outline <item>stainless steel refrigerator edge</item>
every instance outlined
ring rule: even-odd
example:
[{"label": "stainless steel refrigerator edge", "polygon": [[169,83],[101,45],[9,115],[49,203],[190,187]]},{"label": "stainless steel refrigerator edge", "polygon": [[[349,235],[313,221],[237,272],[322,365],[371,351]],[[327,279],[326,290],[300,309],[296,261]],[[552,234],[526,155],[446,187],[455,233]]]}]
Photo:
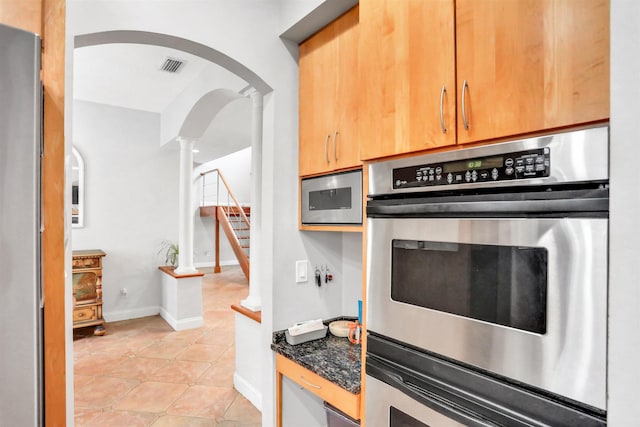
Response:
[{"label": "stainless steel refrigerator edge", "polygon": [[0,271],[2,275],[0,282],[0,344],[0,424],[10,426],[30,426],[43,425],[43,376],[42,371],[43,355],[43,306],[41,286],[41,200],[42,88],[40,79],[41,59],[41,41],[38,35],[0,24],[0,130]]}]

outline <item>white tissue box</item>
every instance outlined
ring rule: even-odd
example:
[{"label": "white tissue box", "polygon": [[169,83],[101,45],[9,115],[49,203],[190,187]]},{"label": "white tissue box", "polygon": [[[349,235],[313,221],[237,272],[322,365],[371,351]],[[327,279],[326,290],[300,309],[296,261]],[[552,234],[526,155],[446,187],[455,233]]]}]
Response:
[{"label": "white tissue box", "polygon": [[328,327],[323,325],[322,329],[315,330],[303,333],[296,335],[290,335],[289,330],[285,330],[285,334],[287,343],[291,345],[295,345],[314,340],[324,338],[326,335]]},{"label": "white tissue box", "polygon": [[324,325],[321,319],[313,319],[315,320],[310,320],[302,322],[295,324],[287,329],[287,330],[291,336],[295,336],[314,331],[321,330],[324,326]]}]

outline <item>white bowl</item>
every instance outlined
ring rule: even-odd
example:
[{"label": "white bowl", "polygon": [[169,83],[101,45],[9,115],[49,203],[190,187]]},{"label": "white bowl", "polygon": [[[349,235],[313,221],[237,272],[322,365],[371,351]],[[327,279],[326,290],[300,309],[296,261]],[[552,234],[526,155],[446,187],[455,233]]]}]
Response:
[{"label": "white bowl", "polygon": [[340,337],[347,337],[349,333],[349,326],[354,323],[353,321],[343,320],[337,320],[339,321],[334,321],[329,324],[329,329],[331,333],[335,336]]}]

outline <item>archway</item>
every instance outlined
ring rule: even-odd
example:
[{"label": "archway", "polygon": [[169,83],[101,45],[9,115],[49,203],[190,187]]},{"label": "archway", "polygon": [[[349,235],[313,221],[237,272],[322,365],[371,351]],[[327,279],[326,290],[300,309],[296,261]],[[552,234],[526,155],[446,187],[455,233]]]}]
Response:
[{"label": "archway", "polygon": [[[258,124],[252,126],[252,147],[253,151],[251,172],[252,178],[252,193],[260,206],[261,157],[262,134],[262,98],[273,90],[264,80],[246,66],[225,54],[209,46],[183,38],[161,33],[131,30],[117,30],[84,34],[74,36],[74,49],[110,44],[138,44],[164,47],[188,53],[220,66],[248,83],[241,93],[224,89],[216,89],[205,94],[186,112],[179,130],[170,133],[170,141],[178,141],[181,146],[181,187],[180,226],[181,234],[185,233],[191,237],[180,236],[184,249],[181,258],[187,270],[193,270],[193,249],[186,248],[185,243],[193,244],[193,228],[187,225],[187,209],[191,199],[181,197],[188,187],[184,169],[194,161],[191,154],[194,141],[201,137],[217,113],[232,101],[244,96],[251,98],[253,105],[253,121]],[[259,309],[260,305],[259,298],[253,297],[251,309]],[[252,290],[251,295],[259,295],[259,291]],[[256,121],[256,115],[260,116]]]},{"label": "archway", "polygon": [[197,42],[182,38],[161,33],[127,30],[117,30],[79,35],[74,37],[74,49],[92,46],[115,43],[129,43],[161,46],[183,51],[200,57],[221,66],[244,80],[263,96],[273,91],[269,85],[253,71],[234,59],[215,49]]},{"label": "archway", "polygon": [[178,134],[179,137],[193,139],[197,139],[201,138],[216,115],[229,103],[242,97],[243,96],[234,91],[226,89],[216,89],[203,95],[193,106],[185,118]]}]

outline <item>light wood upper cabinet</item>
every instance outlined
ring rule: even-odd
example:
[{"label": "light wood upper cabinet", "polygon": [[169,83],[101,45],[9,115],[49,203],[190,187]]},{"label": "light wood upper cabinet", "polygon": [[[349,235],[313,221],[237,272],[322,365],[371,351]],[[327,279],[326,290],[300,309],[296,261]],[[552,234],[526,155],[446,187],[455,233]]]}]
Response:
[{"label": "light wood upper cabinet", "polygon": [[359,53],[362,100],[360,115],[360,157],[365,160],[465,143],[485,141],[606,120],[609,116],[609,0],[385,0],[361,0]]},{"label": "light wood upper cabinet", "polygon": [[359,146],[356,134],[356,126],[358,122],[359,90],[357,69],[358,11],[357,6],[301,44],[299,52],[299,174],[303,176],[328,172],[360,165],[359,154]]},{"label": "light wood upper cabinet", "polygon": [[[609,0],[496,0],[492,1],[456,0],[456,57],[458,98],[462,99],[462,85],[466,82],[463,113],[462,102],[458,102],[458,143],[464,143],[540,131],[607,119],[609,115]],[[463,128],[465,116],[470,128]]]},{"label": "light wood upper cabinet", "polygon": [[456,144],[456,107],[454,25],[454,5],[452,0],[360,0],[360,66],[362,98],[360,137],[362,160]]}]

